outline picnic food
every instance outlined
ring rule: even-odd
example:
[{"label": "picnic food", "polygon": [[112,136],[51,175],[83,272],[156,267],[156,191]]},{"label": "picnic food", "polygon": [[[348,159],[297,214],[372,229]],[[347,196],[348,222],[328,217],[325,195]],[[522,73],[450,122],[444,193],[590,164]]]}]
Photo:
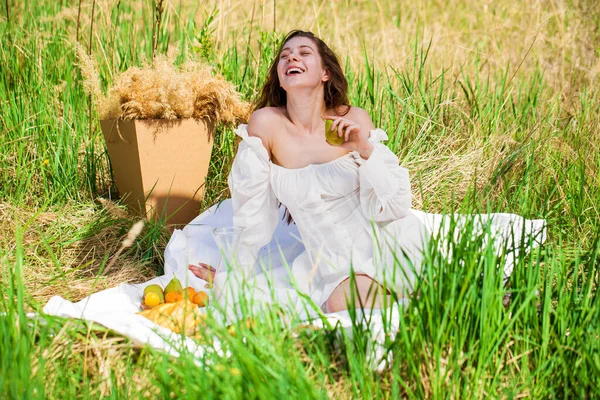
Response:
[{"label": "picnic food", "polygon": [[193,296],[191,300],[192,302],[200,307],[205,307],[208,302],[208,296],[205,292],[199,291],[201,292],[198,292]]},{"label": "picnic food", "polygon": [[153,284],[146,286],[144,289],[144,295],[145,295],[151,292],[154,292],[162,294],[163,292],[162,288],[157,284]]},{"label": "picnic food", "polygon": [[146,295],[144,299],[144,303],[146,306],[151,308],[163,303],[164,303],[164,299],[163,298],[161,302],[161,298],[157,293],[151,292]]},{"label": "picnic food", "polygon": [[164,291],[161,286],[157,284],[148,285],[144,289],[144,293],[142,301],[142,306],[145,310],[154,308],[165,303],[171,304],[176,303],[184,299],[200,307],[204,307],[208,302],[208,295],[204,292],[197,292],[193,287],[189,286],[183,289],[181,283],[178,278],[174,278],[165,286]]},{"label": "picnic food", "polygon": [[344,143],[345,140],[343,136],[341,138],[339,135],[337,129],[333,131],[331,129],[333,122],[333,120],[327,119],[325,122],[325,131],[326,141],[330,144],[336,146],[340,145],[340,144]]},{"label": "picnic food", "polygon": [[173,303],[162,304],[151,309],[137,313],[149,319],[155,323],[161,326],[171,330],[176,333],[184,333],[187,335],[193,335],[198,326],[203,320],[203,314],[199,311],[197,306],[188,300],[184,299]]},{"label": "picnic food", "polygon": [[166,303],[174,303],[181,300],[183,297],[180,293],[176,292],[170,292],[165,295],[165,299]]},{"label": "picnic food", "polygon": [[165,296],[166,296],[170,293],[174,292],[179,294],[181,297],[183,294],[183,289],[179,279],[175,278],[172,278],[170,282],[165,286],[164,291]]},{"label": "picnic food", "polygon": [[188,288],[187,286],[187,298],[191,301],[196,294],[196,292],[194,288],[189,286]]},{"label": "picnic food", "polygon": [[165,300],[162,288],[158,284],[153,284],[147,286],[144,290],[143,302],[145,306],[150,307],[154,307],[165,302]]}]

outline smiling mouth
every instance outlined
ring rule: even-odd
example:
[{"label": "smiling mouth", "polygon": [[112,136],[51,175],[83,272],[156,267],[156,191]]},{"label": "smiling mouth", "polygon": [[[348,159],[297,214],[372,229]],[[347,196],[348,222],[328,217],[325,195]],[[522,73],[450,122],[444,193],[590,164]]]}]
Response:
[{"label": "smiling mouth", "polygon": [[298,75],[303,73],[305,71],[303,71],[299,68],[292,68],[287,71],[286,70],[286,75]]}]

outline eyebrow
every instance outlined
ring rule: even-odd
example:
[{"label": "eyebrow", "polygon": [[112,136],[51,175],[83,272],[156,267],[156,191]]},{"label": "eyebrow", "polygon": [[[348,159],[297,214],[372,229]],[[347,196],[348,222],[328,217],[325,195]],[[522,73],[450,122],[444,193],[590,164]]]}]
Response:
[{"label": "eyebrow", "polygon": [[[314,50],[311,46],[307,45],[301,45],[298,47],[306,47],[312,50]],[[290,50],[290,49],[289,45],[288,47],[286,47],[281,50],[282,52],[286,50]]]}]

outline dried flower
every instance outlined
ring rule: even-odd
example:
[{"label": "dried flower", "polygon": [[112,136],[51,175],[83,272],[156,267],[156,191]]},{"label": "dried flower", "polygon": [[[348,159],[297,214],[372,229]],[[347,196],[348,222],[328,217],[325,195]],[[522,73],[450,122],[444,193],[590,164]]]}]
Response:
[{"label": "dried flower", "polygon": [[100,119],[166,119],[170,120],[192,118],[233,126],[248,120],[251,109],[250,104],[242,100],[234,85],[218,74],[214,74],[208,65],[195,61],[189,61],[178,67],[173,64],[173,55],[156,57],[151,64],[141,68],[133,67],[122,73],[116,78],[113,86],[104,94],[100,88],[100,80],[92,58],[77,44],[77,54],[84,79],[84,88],[95,100]]},{"label": "dried flower", "polygon": [[124,250],[132,246],[135,240],[141,233],[144,226],[144,220],[140,220],[133,225],[128,232],[127,237],[123,240],[119,249],[112,257],[110,261],[104,270],[105,275],[114,265],[116,261]]},{"label": "dried flower", "polygon": [[130,247],[141,232],[144,226],[144,220],[139,220],[141,221],[136,222],[129,231],[126,238],[123,240],[122,245],[123,248],[127,248]]}]

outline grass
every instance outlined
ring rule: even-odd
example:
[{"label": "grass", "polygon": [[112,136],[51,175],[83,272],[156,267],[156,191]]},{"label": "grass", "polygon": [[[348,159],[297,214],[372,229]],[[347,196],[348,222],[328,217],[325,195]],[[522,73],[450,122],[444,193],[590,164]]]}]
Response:
[{"label": "grass", "polygon": [[[10,1],[0,5],[0,368],[0,391],[7,397],[73,398],[78,397],[335,398],[596,397],[600,392],[600,301],[598,297],[600,232],[600,137],[596,134],[600,113],[597,55],[600,51],[598,15],[594,1],[436,2],[353,1],[280,3],[255,1],[253,12],[242,2],[163,2],[162,23],[155,31],[153,2],[108,0],[95,3],[93,33],[90,37],[92,2],[83,2],[78,24],[78,2]],[[341,330],[317,331],[283,323],[276,311],[260,315],[251,331],[241,323],[234,338],[216,320],[209,325],[232,356],[209,351],[199,366],[188,353],[176,359],[131,342],[99,326],[57,318],[28,319],[25,313],[38,311],[54,293],[74,301],[121,282],[142,282],[160,273],[169,230],[161,223],[147,223],[141,235],[106,274],[102,272],[136,219],[119,206],[96,113],[89,120],[89,99],[84,91],[74,48],[77,25],[84,49],[91,38],[103,88],[121,72],[150,58],[155,46],[157,54],[187,47],[231,81],[248,101],[255,98],[281,35],[296,26],[319,33],[340,55],[351,86],[351,103],[365,108],[390,137],[389,146],[411,171],[416,208],[434,212],[511,212],[548,220],[549,238],[544,247],[520,258],[510,281],[512,299],[507,309],[501,304],[504,291],[496,257],[476,240],[454,243],[454,262],[431,252],[419,292],[401,316],[397,334],[385,343],[394,356],[383,372],[373,372],[364,355],[367,337],[356,322],[351,336]],[[219,128],[212,156],[204,208],[228,197],[226,178],[236,145],[232,130]]]}]

